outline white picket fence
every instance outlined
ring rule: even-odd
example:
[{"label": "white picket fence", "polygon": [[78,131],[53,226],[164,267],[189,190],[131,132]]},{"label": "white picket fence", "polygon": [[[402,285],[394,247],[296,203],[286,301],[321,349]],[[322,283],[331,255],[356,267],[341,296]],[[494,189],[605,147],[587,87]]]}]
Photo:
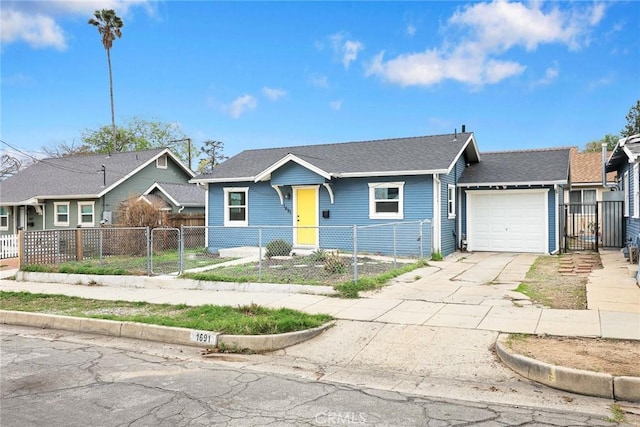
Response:
[{"label": "white picket fence", "polygon": [[0,236],[0,259],[16,257],[18,256],[18,235],[6,235],[4,236]]}]

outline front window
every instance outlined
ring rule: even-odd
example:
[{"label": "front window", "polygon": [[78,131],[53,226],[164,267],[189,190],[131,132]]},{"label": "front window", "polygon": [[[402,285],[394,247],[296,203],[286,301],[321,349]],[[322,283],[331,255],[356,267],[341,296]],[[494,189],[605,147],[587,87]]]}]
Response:
[{"label": "front window", "polygon": [[0,207],[0,230],[8,230],[9,219],[8,216],[8,211],[6,207]]},{"label": "front window", "polygon": [[369,215],[370,219],[403,219],[403,190],[404,182],[394,182],[392,183],[369,183]]},{"label": "front window", "polygon": [[55,214],[54,222],[54,226],[62,226],[69,227],[69,202],[55,202],[54,205],[54,216]]},{"label": "front window", "polygon": [[248,188],[224,188],[224,226],[248,226]]},{"label": "front window", "polygon": [[156,167],[160,169],[167,169],[167,165],[168,163],[167,159],[167,155],[165,155],[158,157],[156,160]]},{"label": "front window", "polygon": [[456,200],[455,193],[455,186],[450,184],[449,184],[447,188],[448,189],[447,194],[448,219],[454,219],[456,215],[456,211],[455,204]]},{"label": "front window", "polygon": [[94,216],[94,202],[78,202],[78,224],[85,226],[92,227],[95,225]]}]

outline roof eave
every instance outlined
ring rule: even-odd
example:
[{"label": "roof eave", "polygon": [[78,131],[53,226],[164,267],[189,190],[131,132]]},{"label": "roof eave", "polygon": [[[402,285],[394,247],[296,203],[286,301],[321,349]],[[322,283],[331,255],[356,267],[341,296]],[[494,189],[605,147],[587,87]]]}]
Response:
[{"label": "roof eave", "polygon": [[435,169],[431,170],[412,170],[384,171],[356,172],[334,174],[337,178],[350,178],[369,177],[392,176],[405,176],[422,175],[445,174],[449,173],[447,169]]},{"label": "roof eave", "polygon": [[290,153],[285,156],[273,164],[263,171],[256,175],[254,182],[265,181],[270,180],[272,173],[289,162],[292,161],[309,170],[319,175],[328,180],[330,180],[332,176],[329,172],[325,171],[309,162],[308,162],[293,154]]},{"label": "roof eave", "polygon": [[218,183],[241,182],[246,182],[255,181],[255,176],[250,176],[248,177],[241,177],[219,178],[208,178],[192,179],[188,181],[191,183],[201,183],[205,184],[214,183]]},{"label": "roof eave", "polygon": [[519,182],[488,182],[466,183],[462,183],[458,182],[458,186],[462,188],[479,187],[503,187],[501,186],[517,187],[546,186],[551,185],[564,185],[568,183],[568,180],[559,180],[555,181],[541,181]]}]

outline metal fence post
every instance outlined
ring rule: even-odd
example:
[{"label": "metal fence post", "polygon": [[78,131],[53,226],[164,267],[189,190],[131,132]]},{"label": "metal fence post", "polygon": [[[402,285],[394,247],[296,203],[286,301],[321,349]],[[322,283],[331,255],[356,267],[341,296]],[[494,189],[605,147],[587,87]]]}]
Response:
[{"label": "metal fence post", "polygon": [[178,242],[179,270],[179,274],[182,274],[184,270],[184,224],[181,224],[178,233]]},{"label": "metal fence post", "polygon": [[258,276],[259,282],[262,282],[262,227],[258,227],[258,238],[259,258],[259,271]]},{"label": "metal fence post", "polygon": [[424,249],[423,245],[424,237],[423,233],[424,221],[420,221],[419,226],[419,238],[420,244],[419,242],[420,259],[423,260],[424,258]]},{"label": "metal fence post", "polygon": [[355,224],[353,227],[353,264],[354,283],[358,284],[357,283],[358,279],[358,273],[357,252],[357,227]]},{"label": "metal fence post", "polygon": [[151,274],[152,269],[151,250],[151,242],[152,236],[150,232],[150,228],[148,225],[145,229],[146,245],[146,257],[147,271],[147,275],[150,276]]}]

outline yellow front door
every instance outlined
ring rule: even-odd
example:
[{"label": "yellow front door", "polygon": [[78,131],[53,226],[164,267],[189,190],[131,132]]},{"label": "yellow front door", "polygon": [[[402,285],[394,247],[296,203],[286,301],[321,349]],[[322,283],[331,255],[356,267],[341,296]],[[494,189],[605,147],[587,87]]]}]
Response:
[{"label": "yellow front door", "polygon": [[[296,200],[296,211],[295,226],[300,228],[296,228],[296,244],[303,245],[317,246],[317,188],[299,188],[295,190]],[[303,227],[312,227],[310,228],[301,228]]]}]

